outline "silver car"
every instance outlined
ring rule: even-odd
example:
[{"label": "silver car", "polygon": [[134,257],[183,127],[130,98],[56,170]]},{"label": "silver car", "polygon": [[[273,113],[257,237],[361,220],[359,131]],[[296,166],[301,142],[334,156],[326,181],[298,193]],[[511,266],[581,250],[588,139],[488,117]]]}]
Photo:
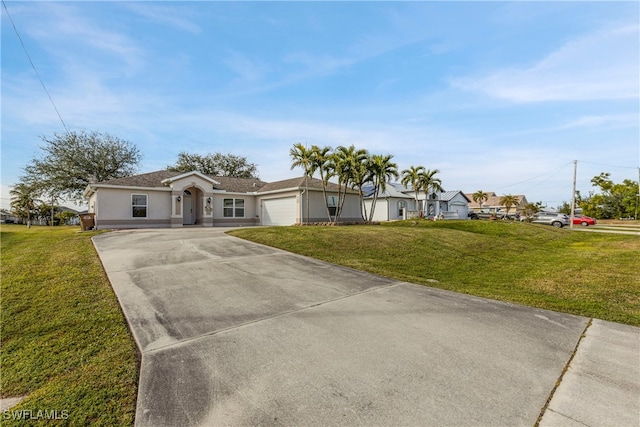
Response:
[{"label": "silver car", "polygon": [[551,225],[559,228],[570,225],[570,218],[566,214],[554,212],[539,212],[534,214],[531,222],[536,223]]}]

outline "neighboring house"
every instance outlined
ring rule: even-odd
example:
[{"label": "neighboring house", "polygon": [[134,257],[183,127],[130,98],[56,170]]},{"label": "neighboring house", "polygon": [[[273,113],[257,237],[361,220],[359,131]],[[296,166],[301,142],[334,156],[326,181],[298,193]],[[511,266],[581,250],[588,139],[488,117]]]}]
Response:
[{"label": "neighboring house", "polygon": [[[399,183],[387,183],[385,192],[380,191],[375,207],[373,221],[388,221],[406,219],[409,212],[417,210],[414,197],[405,193],[408,189]],[[369,215],[373,202],[372,200],[373,194],[373,186],[366,186],[362,189],[365,194],[365,204],[367,211],[367,215]]]},{"label": "neighboring house", "polygon": [[[480,203],[473,201],[473,193],[467,193],[466,197],[470,200],[469,209],[474,211],[478,211],[481,209],[488,209],[491,211],[506,211],[506,207],[500,203],[500,199],[504,196],[499,196],[493,192],[489,192],[487,201]],[[525,208],[529,203],[524,195],[514,195],[518,201],[517,205],[510,208],[510,212],[517,212],[521,214],[524,212]]]},{"label": "neighboring house", "polygon": [[432,193],[427,200],[427,216],[448,219],[468,219],[469,205],[470,200],[468,198],[462,191],[445,191],[438,193]]},{"label": "neighboring house", "polygon": [[0,223],[17,223],[21,222],[19,217],[18,219],[14,214],[7,210],[2,209],[1,211],[0,209]]},{"label": "neighboring house", "polygon": [[[320,222],[329,220],[320,180],[302,177],[269,183],[256,179],[209,176],[196,171],[185,173],[162,170],[88,185],[84,193],[88,200],[89,212],[95,214],[96,229],[118,228],[182,227],[191,225],[210,226],[267,225],[291,225],[303,222]],[[361,221],[358,193],[350,190],[345,201],[340,221]],[[335,213],[338,186],[330,182],[327,188],[327,198],[330,204],[330,210]]]},{"label": "neighboring house", "polygon": [[[416,206],[415,193],[414,191],[398,183],[387,183],[386,190],[378,195],[373,220],[378,221],[386,221],[403,219],[420,216],[432,218],[457,219],[467,219],[469,200],[462,191],[446,191],[430,194],[427,199],[422,191],[418,195],[418,206]],[[372,203],[372,187],[368,185],[365,189],[367,211],[370,211]]]}]

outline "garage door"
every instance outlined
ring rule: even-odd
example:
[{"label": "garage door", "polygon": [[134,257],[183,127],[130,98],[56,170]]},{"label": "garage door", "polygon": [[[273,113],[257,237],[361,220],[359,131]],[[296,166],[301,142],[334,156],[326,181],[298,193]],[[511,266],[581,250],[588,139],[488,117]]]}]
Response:
[{"label": "garage door", "polygon": [[285,198],[265,200],[262,201],[262,225],[291,225],[296,223],[296,197],[290,197],[289,198]]}]

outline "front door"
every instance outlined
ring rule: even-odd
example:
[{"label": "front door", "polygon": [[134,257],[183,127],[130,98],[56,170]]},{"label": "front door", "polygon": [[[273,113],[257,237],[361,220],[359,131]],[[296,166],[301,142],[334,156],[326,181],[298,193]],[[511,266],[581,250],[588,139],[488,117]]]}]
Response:
[{"label": "front door", "polygon": [[193,216],[192,195],[183,194],[183,225],[193,225]]}]

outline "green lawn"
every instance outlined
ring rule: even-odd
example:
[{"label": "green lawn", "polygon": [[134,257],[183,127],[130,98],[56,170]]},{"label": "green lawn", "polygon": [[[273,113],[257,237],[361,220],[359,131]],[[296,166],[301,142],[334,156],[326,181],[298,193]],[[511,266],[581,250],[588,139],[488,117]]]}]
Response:
[{"label": "green lawn", "polygon": [[633,236],[578,232],[541,225],[498,221],[405,221],[373,226],[319,227],[282,227],[239,229],[229,234],[286,250],[396,279],[509,302],[640,326],[640,238]]},{"label": "green lawn", "polygon": [[3,414],[3,425],[26,425],[6,418],[19,411],[32,410],[32,416],[37,416],[38,411],[57,411],[58,415],[66,414],[66,425],[132,425],[134,420],[138,373],[136,349],[117,301],[90,239],[95,233],[79,233],[79,227],[33,227],[29,229],[20,225],[3,225],[1,229],[1,336],[2,346],[0,352],[2,397],[28,396],[10,414]]}]

